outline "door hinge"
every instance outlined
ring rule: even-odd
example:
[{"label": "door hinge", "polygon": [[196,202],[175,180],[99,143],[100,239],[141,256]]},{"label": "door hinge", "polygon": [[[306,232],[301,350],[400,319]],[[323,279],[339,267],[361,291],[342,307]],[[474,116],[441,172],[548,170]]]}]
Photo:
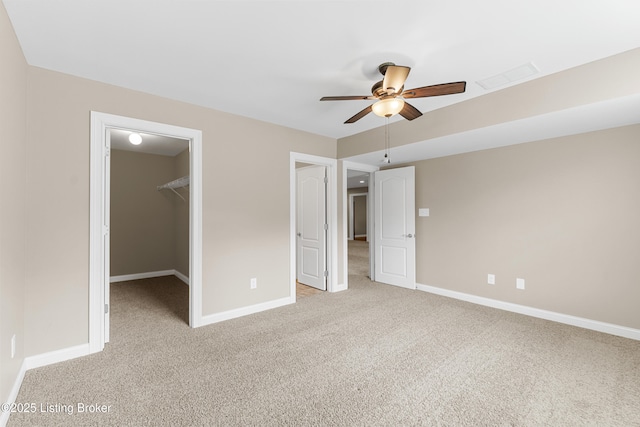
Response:
[{"label": "door hinge", "polygon": [[329,274],[329,273],[326,269],[324,272],[324,277],[327,278]]},{"label": "door hinge", "polygon": [[325,223],[324,226],[324,230],[327,231],[328,229],[328,224]]},{"label": "door hinge", "polygon": [[105,310],[104,313],[107,314],[109,313],[109,304],[105,304],[104,309]]},{"label": "door hinge", "polygon": [[106,146],[105,149],[105,156],[108,157],[110,156],[110,147]]},{"label": "door hinge", "polygon": [[328,178],[326,175],[324,178],[324,183],[327,184],[328,182]]}]

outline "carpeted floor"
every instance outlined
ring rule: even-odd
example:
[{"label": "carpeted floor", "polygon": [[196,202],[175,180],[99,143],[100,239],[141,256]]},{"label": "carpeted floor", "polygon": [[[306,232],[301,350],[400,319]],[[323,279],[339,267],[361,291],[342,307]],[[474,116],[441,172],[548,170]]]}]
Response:
[{"label": "carpeted floor", "polygon": [[[334,294],[325,292],[302,299],[292,305],[192,330],[187,325],[187,287],[177,280],[153,279],[112,285],[112,339],[104,352],[27,372],[17,402],[56,405],[74,410],[73,414],[44,412],[12,414],[8,426],[98,426],[308,426],[312,425],[359,426],[439,425],[444,426],[640,426],[640,342],[497,310],[425,293],[371,282],[361,274],[350,275],[349,290]],[[349,242],[355,272],[366,272],[364,242]],[[77,413],[78,403],[108,405],[108,413]]]}]

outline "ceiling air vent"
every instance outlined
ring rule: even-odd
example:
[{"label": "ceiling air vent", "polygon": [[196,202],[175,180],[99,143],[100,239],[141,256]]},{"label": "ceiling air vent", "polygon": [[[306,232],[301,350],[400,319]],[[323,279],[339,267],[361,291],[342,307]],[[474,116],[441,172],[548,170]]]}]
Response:
[{"label": "ceiling air vent", "polygon": [[537,74],[539,71],[532,62],[528,63],[508,71],[502,73],[476,82],[478,84],[486,90],[490,90],[531,76]]}]

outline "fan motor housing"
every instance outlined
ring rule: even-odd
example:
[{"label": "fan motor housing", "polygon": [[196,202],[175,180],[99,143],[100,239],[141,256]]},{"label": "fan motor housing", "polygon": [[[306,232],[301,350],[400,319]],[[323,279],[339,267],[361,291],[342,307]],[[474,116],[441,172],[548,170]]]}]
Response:
[{"label": "fan motor housing", "polygon": [[396,64],[392,62],[384,62],[378,66],[378,71],[384,76],[389,65],[390,66],[395,66]]},{"label": "fan motor housing", "polygon": [[383,89],[383,80],[377,82],[372,86],[371,91],[373,95],[374,96],[378,98],[386,94],[384,90]]}]

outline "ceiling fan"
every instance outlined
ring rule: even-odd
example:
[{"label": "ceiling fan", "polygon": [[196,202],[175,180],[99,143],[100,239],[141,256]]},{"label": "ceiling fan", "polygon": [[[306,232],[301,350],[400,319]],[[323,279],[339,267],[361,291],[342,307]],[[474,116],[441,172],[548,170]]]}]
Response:
[{"label": "ceiling fan", "polygon": [[411,68],[406,66],[398,66],[391,62],[385,62],[378,67],[378,71],[385,77],[373,85],[371,96],[324,96],[319,101],[362,100],[378,100],[374,104],[370,105],[344,122],[345,124],[354,123],[371,112],[382,117],[390,117],[398,113],[407,120],[413,120],[422,115],[420,111],[405,101],[405,99],[418,98],[463,93],[466,87],[466,81],[439,84],[404,90],[404,84]]}]

